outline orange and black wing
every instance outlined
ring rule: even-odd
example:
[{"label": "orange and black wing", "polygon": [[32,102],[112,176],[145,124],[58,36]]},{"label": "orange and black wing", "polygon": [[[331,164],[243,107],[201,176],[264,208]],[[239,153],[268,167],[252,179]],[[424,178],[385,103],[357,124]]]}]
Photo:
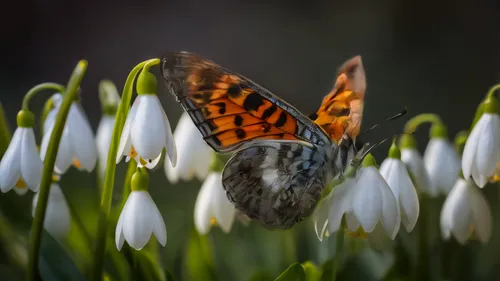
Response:
[{"label": "orange and black wing", "polygon": [[329,138],[322,129],[292,106],[244,76],[230,71],[210,61],[203,59],[192,53],[182,52],[178,53],[169,53],[162,58],[162,74],[170,91],[187,111],[209,145],[218,152],[231,152],[244,144],[254,140],[298,140],[320,145],[330,143]]},{"label": "orange and black wing", "polygon": [[315,123],[325,130],[332,140],[339,143],[345,136],[354,141],[359,133],[363,112],[364,97],[366,88],[366,79],[362,61],[360,56],[356,56],[345,62],[339,69],[335,84],[331,92],[325,96],[320,107],[316,113],[311,116]]}]

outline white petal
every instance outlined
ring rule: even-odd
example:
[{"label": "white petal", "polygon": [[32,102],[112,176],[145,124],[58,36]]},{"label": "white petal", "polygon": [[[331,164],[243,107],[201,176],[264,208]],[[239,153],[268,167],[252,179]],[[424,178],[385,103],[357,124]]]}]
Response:
[{"label": "white petal", "polygon": [[115,232],[115,241],[117,249],[120,251],[123,246],[125,239],[124,235],[123,234],[123,222],[124,212],[122,211],[119,217],[119,220],[118,220]]},{"label": "white petal", "polygon": [[[495,171],[496,167],[497,154],[494,152],[498,151],[498,146],[500,142],[500,139],[497,139],[497,134],[496,132],[499,125],[500,127],[500,122],[496,114],[490,114],[486,113],[480,118],[486,120],[481,132],[479,142],[477,149],[476,159],[475,159],[477,168],[480,174],[485,177],[489,177],[493,175]],[[485,187],[483,185],[479,187]]]},{"label": "white petal", "polygon": [[[44,224],[44,228],[53,236],[57,238],[62,238],[66,237],[69,233],[70,229],[71,221],[69,209],[65,198],[58,184],[55,183],[51,184],[45,217]],[[33,217],[36,206],[38,198],[38,193],[34,196],[33,205]]]},{"label": "white petal", "polygon": [[212,172],[217,177],[214,184],[212,188],[212,195],[213,199],[212,204],[213,212],[217,223],[220,227],[225,233],[229,233],[231,229],[235,216],[235,208],[233,204],[229,201],[225,191],[222,184],[222,174],[218,172]]},{"label": "white petal", "polygon": [[[145,167],[149,169],[151,169],[155,168],[161,159],[161,155],[162,157],[161,153],[159,156],[154,159],[153,158],[150,162],[146,162],[146,163]],[[137,163],[139,163],[138,161]],[[139,164],[138,166],[140,166]]]},{"label": "white petal", "polygon": [[[62,135],[59,146],[58,150],[55,164],[55,168],[56,172],[60,174],[64,174],[71,166],[74,160],[74,152],[72,151],[71,142],[69,135],[68,129],[65,128]],[[48,132],[52,135],[52,130]]]},{"label": "white petal", "polygon": [[349,212],[345,214],[345,217],[348,231],[353,232],[357,231],[360,226],[360,225],[353,212]]},{"label": "white petal", "polygon": [[329,222],[328,220],[328,216],[329,208],[331,204],[332,195],[333,193],[331,192],[320,201],[317,206],[314,212],[313,216],[314,224],[314,228],[317,236],[320,241],[322,241],[326,231]]},{"label": "white petal", "polygon": [[422,191],[429,193],[430,191],[430,186],[429,177],[426,170],[424,166],[423,160],[419,152],[415,149],[401,149],[401,159],[405,164],[409,171],[414,181],[414,185]]},{"label": "white petal", "polygon": [[451,143],[447,139],[439,138],[432,138],[429,142],[424,155],[424,161],[427,172],[428,172],[430,181],[434,190],[432,195],[436,195],[437,191],[444,194],[448,194],[455,182],[460,170],[460,161]]},{"label": "white petal", "polygon": [[484,196],[478,188],[478,187],[469,181],[469,185],[468,185],[470,197],[470,203],[472,214],[472,218],[474,225],[474,230],[477,235],[478,239],[483,243],[487,243],[491,237],[492,231],[492,216],[489,205],[487,201]]},{"label": "white petal", "polygon": [[160,101],[157,97],[158,96],[154,95],[156,101],[163,114],[164,123],[165,137],[165,146],[171,163],[173,167],[175,167],[177,162],[177,151],[176,144],[167,115],[164,111]]},{"label": "white petal", "polygon": [[22,188],[14,187],[13,189],[16,193],[17,194],[21,196],[26,194],[28,192],[28,188],[24,187]]},{"label": "white petal", "polygon": [[154,221],[153,222],[153,232],[155,235],[159,243],[163,246],[165,246],[167,241],[167,232],[165,223],[161,214],[159,210],[153,200],[151,198],[151,202],[149,207],[151,216]]},{"label": "white petal", "polygon": [[22,143],[21,156],[20,163],[21,175],[30,190],[37,192],[39,187],[41,176],[42,166],[42,162],[40,158],[36,144],[34,133],[32,128],[24,128]]},{"label": "white petal", "polygon": [[382,196],[379,185],[386,184],[378,171],[375,167],[362,167],[359,172],[359,177],[356,184],[356,190],[353,196],[353,211],[358,221],[366,232],[371,232],[379,220],[382,212]]},{"label": "white petal", "polygon": [[131,108],[130,109],[128,114],[120,137],[120,141],[118,149],[116,163],[119,163],[122,157],[129,154],[131,147],[130,133],[131,127],[136,115],[138,106],[140,102],[140,98],[136,98]]},{"label": "white petal", "polygon": [[0,188],[2,192],[6,192],[13,188],[19,178],[21,174],[20,167],[22,140],[23,132],[22,128],[17,128],[13,135],[8,147],[0,163]]},{"label": "white petal", "polygon": [[68,135],[73,152],[76,158],[80,164],[82,169],[90,172],[94,169],[97,162],[97,150],[94,138],[94,135],[87,118],[84,113],[79,104],[73,103],[71,106],[66,125],[68,129]]},{"label": "white petal", "polygon": [[114,116],[104,115],[101,120],[98,127],[96,134],[96,143],[98,152],[99,162],[99,166],[101,176],[104,176],[106,168],[109,151],[114,125]]},{"label": "white petal", "polygon": [[457,241],[463,244],[468,240],[472,232],[472,227],[471,229],[472,221],[472,215],[469,202],[470,198],[469,199],[468,185],[466,180],[460,179],[453,188],[453,192],[456,193],[451,197],[452,203],[452,207],[450,212],[452,232],[455,237]]},{"label": "white petal", "polygon": [[194,213],[194,220],[195,226],[198,232],[203,235],[207,234],[210,230],[211,226],[211,219],[214,215],[213,210],[211,206],[212,195],[212,191],[219,178],[214,172],[208,175],[205,181],[202,185],[196,199]]},{"label": "white petal", "polygon": [[449,199],[454,195],[453,188],[448,195],[442,207],[440,215],[440,225],[442,237],[446,240],[450,239],[451,233],[452,223],[452,219],[451,214],[452,216],[453,200]]},{"label": "white petal", "polygon": [[133,146],[134,146],[139,156],[146,160],[150,159],[154,159],[161,153],[166,142],[165,137],[165,126],[163,113],[163,109],[158,106],[157,97],[156,95],[150,95],[144,94],[137,97],[140,101],[138,107],[136,116],[132,124],[130,133]]},{"label": "white petal", "polygon": [[408,232],[410,232],[414,227],[418,218],[419,212],[419,207],[418,196],[411,180],[408,174],[404,163],[399,160],[387,158],[382,164],[380,168],[381,173],[391,189],[398,202],[401,213],[402,222]]},{"label": "white petal", "polygon": [[382,216],[381,218],[382,224],[388,236],[392,239],[394,239],[399,230],[401,222],[400,210],[398,206],[398,202],[395,196],[390,188],[380,175],[381,181],[377,181],[376,187],[380,189],[381,198],[382,202]]},{"label": "white petal", "polygon": [[477,165],[475,159],[476,158],[477,150],[479,142],[480,134],[485,123],[483,118],[480,119],[476,124],[469,135],[466,141],[463,152],[462,157],[462,162],[461,160],[463,174],[465,179],[468,179],[472,174],[473,166]]},{"label": "white petal", "polygon": [[329,210],[328,220],[330,233],[336,233],[340,227],[343,215],[348,212],[352,212],[352,204],[351,206],[352,199],[352,195],[354,192],[354,186],[356,183],[355,179],[351,178],[346,178],[341,184],[333,188],[331,204]]},{"label": "white petal", "polygon": [[137,250],[141,249],[146,245],[150,238],[153,230],[153,224],[155,221],[155,217],[149,212],[151,204],[154,204],[150,196],[147,191],[132,191],[122,211],[126,213],[123,214],[123,235],[130,246]]}]

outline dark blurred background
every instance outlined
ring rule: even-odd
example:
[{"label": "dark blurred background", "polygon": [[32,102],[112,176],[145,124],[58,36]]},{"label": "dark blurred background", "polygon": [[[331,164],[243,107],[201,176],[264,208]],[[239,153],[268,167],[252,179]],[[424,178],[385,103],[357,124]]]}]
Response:
[{"label": "dark blurred background", "polygon": [[[383,126],[369,135],[374,141],[401,132],[405,119],[423,112],[437,112],[448,126],[451,138],[458,131],[469,127],[476,107],[490,86],[500,81],[500,1],[490,0],[433,1],[429,0],[329,1],[202,1],[188,0],[180,1],[130,0],[114,1],[96,0],[76,1],[38,0],[3,2],[0,20],[0,99],[5,108],[11,128],[15,129],[15,117],[23,96],[30,87],[45,81],[65,83],[78,60],[85,59],[90,63],[82,85],[82,103],[95,130],[101,115],[97,89],[100,79],[112,79],[120,90],[129,72],[140,61],[159,56],[168,51],[192,51],[210,59],[263,85],[307,114],[314,112],[331,88],[337,67],[352,55],[362,55],[367,75],[367,89],[364,122],[366,128],[408,107],[408,114],[403,118]],[[185,233],[192,227],[192,210],[200,182],[171,186],[166,180],[161,167],[153,176],[151,192],[161,209],[167,225],[169,239],[164,257],[166,266],[178,274]],[[98,205],[94,177],[71,170],[61,183],[70,201],[92,212]],[[11,193],[0,195],[0,208],[29,228],[31,195],[20,198]],[[175,124],[181,112],[181,108],[159,82],[160,98],[171,121]],[[248,234],[247,228],[236,227],[228,241],[237,242]],[[251,272],[223,269],[234,280],[244,280]],[[251,230],[274,241],[280,241],[281,233],[268,233],[254,226]],[[36,112],[40,112],[46,95],[35,98],[30,106]],[[420,147],[425,148],[427,134],[425,130],[418,133]],[[377,149],[375,153],[380,163],[388,145]],[[11,215],[7,206],[22,206],[23,210]],[[312,225],[308,222],[303,228],[314,235]],[[254,256],[256,269],[263,261]],[[250,258],[242,248],[243,258]],[[214,233],[225,239],[218,229]]]}]

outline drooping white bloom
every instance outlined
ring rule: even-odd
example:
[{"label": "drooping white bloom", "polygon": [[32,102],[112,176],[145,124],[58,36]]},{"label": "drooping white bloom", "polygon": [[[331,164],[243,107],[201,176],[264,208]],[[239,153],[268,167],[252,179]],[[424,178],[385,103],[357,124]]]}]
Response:
[{"label": "drooping white bloom", "polygon": [[35,192],[38,190],[41,177],[42,163],[38,151],[33,130],[31,127],[18,127],[15,132],[9,145],[0,163],[0,188],[2,192],[7,192],[13,188],[20,195],[24,195],[29,189]]},{"label": "drooping white bloom", "polygon": [[478,187],[484,187],[489,179],[495,172],[497,163],[500,163],[500,116],[495,113],[490,113],[484,112],[481,117],[472,130],[465,144],[462,159],[462,168],[464,176],[467,180],[471,175]]},{"label": "drooping white bloom", "polygon": [[222,185],[222,176],[220,172],[211,172],[207,177],[198,194],[195,205],[194,216],[195,227],[200,234],[207,234],[213,225],[219,225],[222,230],[226,233],[230,232],[235,216],[235,208],[233,204],[229,202],[225,191]]},{"label": "drooping white bloom", "polygon": [[[78,169],[90,172],[95,168],[97,160],[97,150],[92,129],[89,123],[88,119],[83,110],[78,102],[73,102],[69,111],[57,154],[55,166],[55,171],[60,174],[65,173],[72,164]],[[59,110],[61,102],[60,94],[57,94],[53,97],[55,108],[49,112],[44,123],[44,135],[42,140],[40,156],[44,160],[54,125],[56,116]]]},{"label": "drooping white bloom", "polygon": [[119,218],[116,229],[115,238],[116,245],[119,251],[121,249],[125,240],[126,240],[131,247],[137,250],[142,249],[147,243],[153,233],[154,233],[159,243],[163,246],[165,246],[167,238],[166,226],[162,217],[156,205],[147,191],[143,190],[133,190],[130,194],[124,206]]},{"label": "drooping white bloom", "polygon": [[[70,213],[69,208],[64,195],[58,183],[52,183],[50,189],[44,222],[44,226],[45,230],[49,232],[53,237],[60,238],[64,238],[69,234],[71,223]],[[37,204],[38,200],[38,193],[36,193],[33,199],[32,210],[32,215],[34,218]]]},{"label": "drooping white bloom", "polygon": [[398,158],[388,157],[382,163],[380,167],[380,172],[393,192],[399,204],[401,216],[401,221],[408,232],[412,231],[417,221],[419,214],[419,202],[417,193],[405,166],[403,162]]},{"label": "drooping white bloom", "polygon": [[163,148],[166,148],[171,163],[175,167],[177,159],[177,154],[175,142],[173,138],[169,121],[157,96],[153,94],[140,94],[134,102],[128,114],[121,136],[116,162],[119,163],[122,157],[126,155],[126,162],[131,158],[135,159],[140,167],[145,166],[150,169],[155,167],[159,162]]},{"label": "drooping white bloom", "polygon": [[398,202],[393,192],[389,186],[375,166],[366,166],[361,167],[356,177],[356,183],[351,190],[352,212],[346,213],[346,220],[348,231],[355,232],[361,226],[365,232],[369,233],[373,231],[378,223],[382,224],[386,234],[389,238],[394,239],[400,227],[401,219],[400,210],[398,206]]},{"label": "drooping white bloom", "polygon": [[347,177],[342,183],[334,187],[332,191],[319,202],[314,213],[314,227],[319,240],[322,241],[324,236],[328,236],[330,233],[334,233],[338,231],[340,227],[343,215],[352,212],[352,200],[350,196],[352,189],[356,183],[355,178]]},{"label": "drooping white bloom", "polygon": [[448,194],[455,182],[459,174],[460,168],[460,162],[457,154],[449,140],[443,137],[434,137],[430,139],[424,154],[424,164],[428,174],[431,186],[430,196],[436,196],[440,193],[444,194]]},{"label": "drooping white bloom", "polygon": [[114,125],[115,117],[110,115],[104,114],[99,124],[96,135],[96,143],[98,151],[99,167],[101,175],[104,175],[106,168],[107,161],[112,135]]},{"label": "drooping white bloom", "polygon": [[480,242],[485,243],[490,239],[492,231],[492,215],[488,203],[479,189],[471,180],[466,180],[462,178],[458,178],[452,190],[448,195],[441,211],[440,223],[441,227],[441,232],[444,239],[449,239],[452,233],[459,243],[464,244],[474,233]]},{"label": "drooping white bloom", "polygon": [[179,155],[176,166],[174,168],[166,157],[164,167],[167,178],[172,183],[176,183],[179,179],[184,180],[190,180],[195,176],[201,181],[205,179],[208,175],[211,162],[213,159],[213,151],[205,142],[201,134],[194,124],[187,112],[184,112],[181,116],[173,134],[177,148],[177,152]]},{"label": "drooping white bloom", "polygon": [[406,166],[409,172],[410,172],[416,188],[423,192],[430,194],[435,191],[429,187],[431,186],[429,176],[425,168],[424,164],[423,159],[419,152],[416,148],[401,148],[401,159]]}]

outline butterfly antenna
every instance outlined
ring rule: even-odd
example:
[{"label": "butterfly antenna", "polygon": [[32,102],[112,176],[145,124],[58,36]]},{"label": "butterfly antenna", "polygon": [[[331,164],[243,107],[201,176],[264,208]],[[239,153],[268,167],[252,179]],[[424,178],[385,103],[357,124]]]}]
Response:
[{"label": "butterfly antenna", "polygon": [[[407,113],[407,108],[405,107],[402,111],[394,115],[389,117],[384,120],[386,122],[390,121],[395,120],[403,116]],[[362,134],[364,134],[378,127],[378,126],[383,123],[378,123],[376,124],[362,132]]]}]

